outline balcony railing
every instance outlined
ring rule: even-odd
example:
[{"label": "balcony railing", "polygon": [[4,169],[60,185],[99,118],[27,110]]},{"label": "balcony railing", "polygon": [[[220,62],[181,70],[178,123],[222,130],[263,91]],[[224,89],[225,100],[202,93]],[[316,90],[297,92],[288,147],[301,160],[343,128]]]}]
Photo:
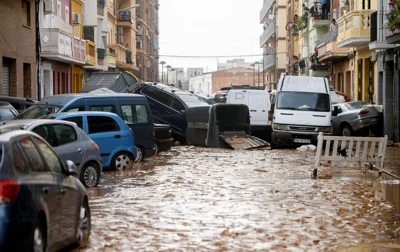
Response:
[{"label": "balcony railing", "polygon": [[323,44],[327,43],[334,40],[336,41],[338,34],[338,32],[331,31],[321,37],[315,44],[318,46],[322,45]]},{"label": "balcony railing", "polygon": [[277,0],[266,0],[266,2],[265,0],[262,8],[260,12],[260,23],[262,24],[264,20],[267,15],[268,11],[270,10],[272,6],[276,1]]},{"label": "balcony railing", "polygon": [[263,47],[266,42],[270,39],[272,35],[276,33],[276,25],[275,20],[273,21],[271,21],[266,28],[263,33],[260,37],[260,47]]},{"label": "balcony railing", "polygon": [[93,42],[88,40],[86,43],[86,63],[90,65],[95,65],[96,63],[96,44]]},{"label": "balcony railing", "polygon": [[338,20],[338,32],[337,43],[339,47],[359,47],[367,45],[370,41],[370,28],[371,23],[370,16],[375,11],[371,10],[353,10]]},{"label": "balcony railing", "polygon": [[339,48],[336,43],[336,40],[331,40],[319,45],[317,49],[318,51],[318,61],[323,62],[326,60],[330,60],[329,61],[341,58],[347,57],[350,48]]},{"label": "balcony railing", "polygon": [[275,53],[271,53],[271,54],[264,56],[264,70],[267,70],[274,67],[275,65],[276,67],[276,55]]},{"label": "balcony railing", "polygon": [[73,58],[75,58],[81,61],[85,61],[86,53],[86,41],[78,38],[77,37],[73,37],[72,40],[72,54]]}]

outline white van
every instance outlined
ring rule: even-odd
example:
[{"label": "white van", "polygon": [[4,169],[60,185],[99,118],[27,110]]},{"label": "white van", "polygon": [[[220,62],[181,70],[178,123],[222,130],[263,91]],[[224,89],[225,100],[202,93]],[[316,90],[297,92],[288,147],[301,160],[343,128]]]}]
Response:
[{"label": "white van", "polygon": [[273,115],[271,144],[272,148],[284,146],[296,146],[306,144],[317,144],[317,138],[320,131],[326,134],[332,134],[332,127],[331,123],[332,115],[332,110],[330,94],[330,88],[327,79],[322,77],[294,76],[282,76],[279,81],[276,93],[276,98],[274,104],[272,104],[272,111]]},{"label": "white van", "polygon": [[270,106],[271,108],[269,92],[267,90],[249,89],[231,89],[228,94],[226,104],[243,104],[248,106],[250,113],[250,118],[251,132],[260,131],[271,130],[271,125],[272,115],[270,112]]}]

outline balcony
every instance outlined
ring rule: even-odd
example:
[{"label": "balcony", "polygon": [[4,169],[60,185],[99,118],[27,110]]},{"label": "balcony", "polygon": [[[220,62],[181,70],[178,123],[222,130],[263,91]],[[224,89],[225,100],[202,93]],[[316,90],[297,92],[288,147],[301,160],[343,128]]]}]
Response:
[{"label": "balcony", "polygon": [[[318,61],[320,62],[333,61],[338,59],[343,58],[348,56],[349,48],[340,48],[337,46],[335,33],[330,32],[330,33],[326,34],[329,36],[326,36],[322,37],[318,44],[317,48],[318,52]],[[323,39],[327,37],[331,37],[333,39]]]},{"label": "balcony", "polygon": [[330,24],[330,20],[321,19],[317,19],[313,17],[311,18],[310,19],[310,30],[316,28],[326,28],[328,29]]},{"label": "balcony", "polygon": [[134,23],[134,17],[133,19],[131,11],[127,10],[129,11],[119,11],[118,18],[117,16],[118,22],[118,26],[131,27]]},{"label": "balcony", "polygon": [[[395,38],[391,36],[390,30],[386,28],[382,28],[381,25],[382,21],[385,22],[388,18],[388,17],[387,13],[375,12],[371,14],[371,22],[369,50],[389,49],[394,47],[388,42],[396,42],[390,39]],[[400,37],[399,35],[398,41],[400,42]]]},{"label": "balcony", "polygon": [[139,70],[139,68],[134,65],[132,59],[132,53],[131,51],[126,49],[127,48],[123,46],[118,44],[116,45],[109,45],[115,50],[116,66],[119,68],[126,70]]},{"label": "balcony", "polygon": [[266,43],[272,36],[273,35],[275,35],[276,31],[276,25],[275,20],[273,21],[271,21],[266,28],[263,33],[260,37],[260,47],[263,47]]},{"label": "balcony", "polygon": [[263,63],[264,61],[264,70],[268,70],[275,67],[276,65],[276,55],[275,53],[271,53],[271,54],[264,56]]},{"label": "balcony", "polygon": [[73,64],[84,65],[85,63],[85,53],[86,55],[85,41],[78,38],[73,37],[72,35],[55,28],[48,28],[44,29],[41,29],[41,42],[42,40],[41,49],[41,57],[70,64],[73,63]]},{"label": "balcony", "polygon": [[105,59],[106,55],[106,49],[101,48],[97,48],[97,58],[100,59]]},{"label": "balcony", "polygon": [[276,3],[276,0],[265,0],[262,8],[260,12],[260,23],[263,24],[266,17],[273,4]]},{"label": "balcony", "polygon": [[110,47],[109,46],[106,58],[107,66],[111,68],[116,68],[116,60],[115,49],[114,49]]},{"label": "balcony", "polygon": [[96,65],[96,44],[93,42],[89,40],[87,40],[86,47],[86,65],[90,65],[91,66]]},{"label": "balcony", "polygon": [[360,47],[368,45],[370,41],[370,16],[375,11],[371,10],[353,10],[338,20],[338,28],[337,47]]}]

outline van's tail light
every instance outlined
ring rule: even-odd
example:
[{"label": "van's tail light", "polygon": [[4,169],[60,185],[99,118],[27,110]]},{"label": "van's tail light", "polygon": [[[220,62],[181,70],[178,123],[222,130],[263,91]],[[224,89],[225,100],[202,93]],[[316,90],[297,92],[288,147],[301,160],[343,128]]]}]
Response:
[{"label": "van's tail light", "polygon": [[0,180],[0,204],[8,204],[14,201],[18,194],[20,186],[16,181],[10,180]]},{"label": "van's tail light", "polygon": [[92,145],[96,150],[100,151],[99,146],[95,143],[92,144]]},{"label": "van's tail light", "polygon": [[133,89],[132,94],[136,94],[136,91],[134,90]]},{"label": "van's tail light", "polygon": [[172,133],[171,128],[168,132],[168,136],[171,137],[172,137]]},{"label": "van's tail light", "polygon": [[364,115],[369,113],[369,111],[367,110],[362,110],[357,114],[360,115]]},{"label": "van's tail light", "polygon": [[272,116],[273,118],[272,114],[272,111],[269,111],[268,114],[268,121],[272,121]]},{"label": "van's tail light", "polygon": [[134,132],[132,128],[130,128],[130,133],[131,131],[132,136],[134,136]]},{"label": "van's tail light", "polygon": [[153,140],[155,140],[155,133],[156,135],[155,131],[155,127],[153,127],[152,132]]}]

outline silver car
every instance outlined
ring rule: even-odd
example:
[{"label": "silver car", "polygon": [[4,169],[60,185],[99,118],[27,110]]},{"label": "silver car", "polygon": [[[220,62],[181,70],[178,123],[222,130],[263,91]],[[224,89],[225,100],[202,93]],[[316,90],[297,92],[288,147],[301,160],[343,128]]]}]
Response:
[{"label": "silver car", "polygon": [[379,106],[373,105],[366,102],[360,101],[354,101],[356,102],[341,103],[333,105],[334,110],[337,110],[337,116],[333,116],[332,118],[333,134],[336,135],[348,136],[364,134],[368,134],[370,130],[376,131],[382,117],[382,113],[379,108]]},{"label": "silver car", "polygon": [[27,120],[13,120],[8,122],[3,126],[0,129],[7,128],[13,128],[33,131],[39,135],[49,143],[60,158],[64,161],[69,160],[73,161],[78,168],[77,171],[77,178],[87,187],[93,187],[97,186],[102,172],[102,160],[100,154],[99,148],[95,142],[83,131],[74,123],[66,121],[60,121],[41,119],[31,119]]}]

